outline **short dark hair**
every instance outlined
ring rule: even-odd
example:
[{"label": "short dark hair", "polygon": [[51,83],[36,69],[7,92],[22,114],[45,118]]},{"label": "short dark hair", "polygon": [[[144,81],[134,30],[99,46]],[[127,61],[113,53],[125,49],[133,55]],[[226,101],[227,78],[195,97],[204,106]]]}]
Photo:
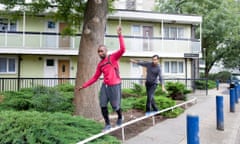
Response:
[{"label": "short dark hair", "polygon": [[102,44],[101,45],[100,44],[98,48],[103,47],[107,48],[106,45]]},{"label": "short dark hair", "polygon": [[157,59],[161,59],[160,58],[157,54],[155,55],[153,55],[152,58],[157,57]]}]

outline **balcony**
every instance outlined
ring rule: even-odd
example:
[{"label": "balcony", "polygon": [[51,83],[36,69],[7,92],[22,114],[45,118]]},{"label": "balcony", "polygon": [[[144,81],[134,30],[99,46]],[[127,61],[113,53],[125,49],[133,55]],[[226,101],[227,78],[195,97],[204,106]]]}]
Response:
[{"label": "balcony", "polygon": [[[66,49],[69,53],[71,50],[73,55],[77,55],[81,36],[80,34],[75,36],[61,36],[60,34],[56,33],[32,32],[0,32],[0,50],[7,50],[8,52],[12,50],[14,51],[21,50],[22,54],[26,53],[27,51],[31,54],[39,54],[37,53],[31,53],[31,51],[37,51],[35,50],[42,51],[51,52],[54,54],[56,54],[56,51],[60,51],[57,54],[62,54],[60,53],[66,54]],[[160,56],[184,57],[183,56],[184,53],[200,53],[201,51],[200,45],[200,41],[195,39],[194,40],[190,39],[175,39],[156,37],[150,38],[146,37],[126,36],[124,38],[127,51],[126,54],[128,56],[147,56],[147,54],[151,55],[154,53],[160,53]],[[117,50],[119,46],[117,35],[106,35],[104,40],[104,44],[108,47],[109,51]],[[4,51],[0,51],[2,53]]]}]

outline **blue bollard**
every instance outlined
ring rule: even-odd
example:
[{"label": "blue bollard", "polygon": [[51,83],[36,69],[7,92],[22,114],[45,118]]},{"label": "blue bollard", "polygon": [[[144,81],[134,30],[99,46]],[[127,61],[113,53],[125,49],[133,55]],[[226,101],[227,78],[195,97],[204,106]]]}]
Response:
[{"label": "blue bollard", "polygon": [[238,103],[238,84],[235,84],[234,90],[235,92],[235,103]]},{"label": "blue bollard", "polygon": [[230,112],[235,112],[235,92],[234,88],[230,88]]},{"label": "blue bollard", "polygon": [[238,98],[240,98],[240,85],[238,84],[237,88]]},{"label": "blue bollard", "polygon": [[217,129],[220,130],[224,130],[224,115],[223,100],[223,96],[216,96],[216,110],[217,124]]},{"label": "blue bollard", "polygon": [[188,113],[187,118],[187,144],[199,144],[199,120],[198,116],[194,115],[189,115]]},{"label": "blue bollard", "polygon": [[239,83],[237,82],[235,82],[235,93],[238,100],[240,96],[239,93]]}]

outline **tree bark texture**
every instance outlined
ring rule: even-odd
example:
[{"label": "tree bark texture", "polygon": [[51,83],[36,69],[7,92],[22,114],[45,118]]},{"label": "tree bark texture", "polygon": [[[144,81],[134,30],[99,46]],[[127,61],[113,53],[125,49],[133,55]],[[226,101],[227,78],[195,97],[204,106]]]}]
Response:
[{"label": "tree bark texture", "polygon": [[[82,32],[82,38],[81,36],[79,51],[77,68],[76,87],[80,86],[94,75],[97,65],[100,59],[97,53],[97,48],[98,50],[99,45],[104,43],[104,37],[108,6],[108,0],[88,0],[86,9],[84,15],[83,27]],[[99,103],[99,96],[98,98],[99,90],[99,82],[98,82],[80,91],[75,91],[74,99],[73,102],[75,106],[75,110],[74,114],[83,116],[91,119],[98,120],[102,118]]]}]

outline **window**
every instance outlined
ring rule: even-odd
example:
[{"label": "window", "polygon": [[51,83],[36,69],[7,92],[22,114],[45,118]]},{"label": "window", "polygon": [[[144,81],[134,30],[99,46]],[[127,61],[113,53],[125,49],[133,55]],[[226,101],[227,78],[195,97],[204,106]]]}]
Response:
[{"label": "window", "polygon": [[171,64],[171,73],[178,73],[177,64],[177,62],[176,61],[172,61]]},{"label": "window", "polygon": [[138,25],[132,25],[132,35],[135,36],[140,36],[141,35],[140,26]]},{"label": "window", "polygon": [[184,73],[184,65],[182,61],[165,61],[164,64],[164,73],[172,73],[170,74]]},{"label": "window", "polygon": [[178,62],[178,71],[179,73],[183,73],[184,72],[183,67],[183,62]]},{"label": "window", "polygon": [[170,73],[170,66],[169,68],[170,63],[169,65],[170,62],[165,62],[164,65],[164,72],[166,73]]},{"label": "window", "polygon": [[170,27],[169,30],[169,38],[177,38],[177,28],[175,27]]},{"label": "window", "polygon": [[46,66],[54,66],[54,59],[47,59],[46,62]]},{"label": "window", "polygon": [[126,3],[126,9],[129,10],[136,10],[136,0],[127,0]]},{"label": "window", "polygon": [[55,22],[51,21],[48,21],[47,25],[48,29],[55,29],[56,26]]},{"label": "window", "polygon": [[14,21],[4,18],[0,18],[0,31],[16,31],[17,29],[16,21]]},{"label": "window", "polygon": [[0,58],[0,73],[15,73],[16,71],[16,59],[14,58]]},{"label": "window", "polygon": [[184,28],[182,27],[170,26],[168,27],[164,27],[164,37],[167,38],[184,38]]}]

